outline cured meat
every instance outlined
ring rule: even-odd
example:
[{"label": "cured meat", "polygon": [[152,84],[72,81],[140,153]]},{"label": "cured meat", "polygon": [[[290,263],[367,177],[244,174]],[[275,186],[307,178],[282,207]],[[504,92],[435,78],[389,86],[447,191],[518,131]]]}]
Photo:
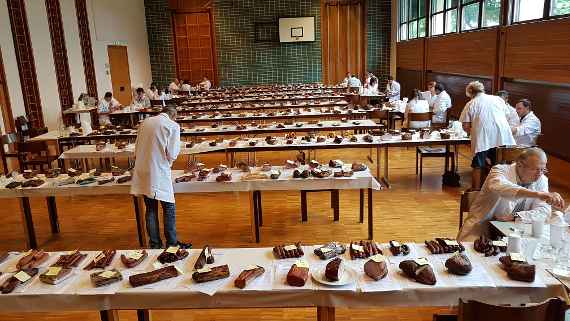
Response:
[{"label": "cured meat", "polygon": [[198,258],[195,263],[194,268],[195,270],[201,269],[207,264],[213,264],[214,262],[214,257],[211,251],[211,249],[209,245],[205,245],[202,250]]},{"label": "cured meat", "polygon": [[506,252],[507,246],[506,242],[502,241],[494,241],[487,237],[483,235],[478,238],[478,239],[474,241],[474,249],[480,253],[484,253],[486,257],[491,256],[495,256],[502,252]]},{"label": "cured meat", "polygon": [[376,242],[372,241],[364,240],[359,241],[361,242],[351,242],[349,250],[351,259],[358,259],[358,258],[362,259],[367,258],[371,256],[379,254],[383,254],[379,246]]},{"label": "cured meat", "polygon": [[73,268],[78,266],[87,256],[87,254],[83,254],[78,251],[74,251],[73,253],[61,255],[58,259],[52,266],[55,266],[65,268]]},{"label": "cured meat", "polygon": [[344,272],[344,267],[343,262],[341,258],[337,257],[329,262],[326,266],[325,269],[325,275],[328,280],[333,281],[338,281],[341,279]]},{"label": "cured meat", "polygon": [[406,245],[394,240],[390,240],[392,241],[389,241],[390,249],[391,253],[395,256],[403,255],[404,256],[408,255],[410,252],[410,248]]},{"label": "cured meat", "polygon": [[127,183],[125,182],[131,181],[132,177],[131,175],[126,175],[121,177],[120,176],[117,180],[117,183],[121,184],[123,183]]},{"label": "cured meat", "polygon": [[360,163],[353,163],[351,167],[352,171],[357,172],[361,171],[365,171],[367,168],[368,167],[364,164]]},{"label": "cured meat", "polygon": [[177,247],[171,247],[169,248],[168,248],[160,254],[157,258],[158,261],[163,264],[177,262],[175,261],[181,260],[187,257],[189,253],[188,252],[187,250],[181,249]]},{"label": "cured meat", "polygon": [[38,187],[44,184],[46,182],[43,180],[34,178],[23,182],[22,185],[23,188],[34,187]]},{"label": "cured meat", "polygon": [[145,249],[138,251],[132,251],[126,255],[125,254],[121,254],[121,261],[126,268],[133,268],[137,266],[141,263],[148,257],[148,254]]},{"label": "cured meat", "polygon": [[60,283],[68,278],[72,275],[72,271],[74,271],[70,268],[52,267],[51,266],[48,270],[39,276],[40,281],[47,284],[56,285]]},{"label": "cured meat", "polygon": [[110,265],[116,253],[116,250],[105,250],[101,252],[83,269],[86,270],[99,269],[103,269]]},{"label": "cured meat", "polygon": [[15,181],[8,183],[5,187],[5,188],[10,189],[12,189],[22,186],[22,182],[16,181]]},{"label": "cured meat", "polygon": [[304,256],[304,252],[299,241],[293,245],[279,245],[273,248],[273,254],[274,254],[276,258],[280,259],[293,258],[299,258],[303,256]]},{"label": "cured meat", "polygon": [[24,270],[38,267],[48,259],[49,255],[42,250],[32,250],[27,253],[24,257],[20,258],[16,266],[17,270]]},{"label": "cured meat", "polygon": [[376,281],[383,279],[387,275],[388,271],[388,269],[387,265],[385,261],[377,262],[373,260],[368,260],[364,265],[364,270],[365,274]]},{"label": "cured meat", "polygon": [[178,276],[179,274],[178,270],[172,265],[171,265],[153,271],[139,274],[133,275],[129,277],[129,282],[132,287],[137,287],[155,283],[164,280]]},{"label": "cured meat", "polygon": [[[1,285],[0,286],[0,292],[3,294],[7,294],[12,292],[19,286],[27,283],[31,281],[36,274],[38,274],[38,269],[36,268],[30,268],[26,269],[22,269],[17,273],[10,277]],[[24,282],[20,281],[16,276],[21,272],[23,272],[27,274],[30,278]]]},{"label": "cured meat", "polygon": [[248,283],[249,283],[260,276],[265,272],[264,268],[260,266],[254,266],[254,267],[243,270],[235,280],[234,285],[238,288],[242,289],[246,287]]},{"label": "cured meat", "polygon": [[228,265],[223,265],[214,267],[210,268],[207,268],[207,271],[198,270],[192,274],[192,278],[195,282],[200,283],[212,281],[229,277],[229,273],[230,274]]},{"label": "cured meat", "polygon": [[426,240],[425,242],[426,246],[432,254],[442,254],[447,253],[462,252],[466,250],[463,245],[457,241],[453,239],[445,238],[437,238],[434,240]]},{"label": "cured meat", "polygon": [[338,242],[331,242],[321,247],[314,250],[314,254],[318,256],[320,259],[324,260],[332,258],[345,253],[346,249],[345,245]]},{"label": "cured meat", "polygon": [[509,278],[513,280],[525,282],[534,282],[536,271],[535,265],[529,264],[526,262],[521,262],[513,260],[510,256],[502,256],[499,260],[507,272]]},{"label": "cured meat", "polygon": [[429,264],[422,265],[418,264],[415,260],[403,260],[399,265],[400,269],[409,277],[414,279],[418,282],[424,284],[431,285],[435,285],[437,281],[436,280],[435,275],[432,268]]},{"label": "cured meat", "polygon": [[472,270],[472,266],[470,261],[465,254],[458,253],[457,255],[454,255],[447,259],[445,263],[445,267],[453,274],[460,275],[465,275],[469,274]]},{"label": "cured meat", "polygon": [[303,267],[299,267],[295,264],[293,264],[290,269],[288,273],[286,278],[287,284],[292,285],[290,286],[300,287],[304,286],[309,276],[309,268]]},{"label": "cured meat", "polygon": [[100,287],[112,284],[120,281],[123,279],[122,275],[118,270],[115,269],[93,273],[90,275],[90,279],[92,283],[95,287]]}]

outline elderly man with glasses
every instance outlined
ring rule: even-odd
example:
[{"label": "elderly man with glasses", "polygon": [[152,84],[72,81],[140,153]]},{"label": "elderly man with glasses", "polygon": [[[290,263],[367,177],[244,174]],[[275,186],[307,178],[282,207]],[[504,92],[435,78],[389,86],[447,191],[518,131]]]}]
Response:
[{"label": "elderly man with glasses", "polygon": [[494,166],[485,181],[479,194],[472,204],[469,214],[458,234],[458,240],[474,240],[482,234],[488,234],[488,220],[512,221],[518,218],[525,222],[529,222],[533,219],[546,219],[551,214],[551,209],[561,210],[565,207],[563,198],[557,193],[551,193],[548,189],[548,178],[544,175],[548,172],[546,168],[547,160],[546,154],[539,148],[527,148],[521,154],[515,163],[508,165],[498,165]]}]

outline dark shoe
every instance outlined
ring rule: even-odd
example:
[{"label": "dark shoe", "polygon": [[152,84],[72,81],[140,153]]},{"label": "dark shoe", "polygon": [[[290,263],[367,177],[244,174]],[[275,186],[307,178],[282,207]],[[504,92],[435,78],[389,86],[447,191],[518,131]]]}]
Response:
[{"label": "dark shoe", "polygon": [[192,243],[184,243],[180,241],[178,241],[176,245],[177,246],[181,249],[191,249],[192,247]]}]

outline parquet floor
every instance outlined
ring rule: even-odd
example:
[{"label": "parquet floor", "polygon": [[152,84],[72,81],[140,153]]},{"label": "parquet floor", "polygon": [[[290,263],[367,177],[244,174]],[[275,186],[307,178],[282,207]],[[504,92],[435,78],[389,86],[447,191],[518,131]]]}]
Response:
[{"label": "parquet floor", "polygon": [[[424,180],[421,186],[415,175],[415,149],[392,149],[390,153],[390,178],[393,188],[374,193],[374,231],[376,240],[384,242],[393,239],[421,242],[425,239],[437,236],[455,237],[457,230],[459,192],[470,186],[469,151],[464,146],[461,150],[459,170],[462,178],[462,188],[441,188],[442,159],[427,159],[424,163]],[[57,200],[61,229],[60,235],[53,237],[50,232],[44,199],[32,199],[33,214],[40,246],[47,250],[99,249],[104,248],[134,248],[138,245],[131,197],[122,196],[62,197]],[[271,246],[277,243],[299,241],[309,244],[334,240],[346,242],[366,237],[366,224],[358,224],[358,191],[341,191],[340,196],[340,223],[332,223],[329,193],[309,193],[309,222],[300,223],[300,198],[297,192],[267,192],[263,194],[264,225],[261,230],[262,246]],[[221,247],[253,247],[248,210],[249,201],[246,195],[237,193],[200,194],[177,197],[177,223],[180,240],[193,241],[195,248],[206,244]],[[152,311],[153,320],[256,320],[271,321],[316,320],[316,309],[245,309],[218,310]],[[337,320],[432,320],[432,313],[446,309],[425,308],[419,309],[394,308],[390,309],[337,309]],[[0,250],[22,249],[24,242],[18,203],[14,200],[1,200],[0,212],[3,221],[0,225]],[[74,320],[91,321],[100,320],[97,312],[73,313],[0,314],[0,320],[50,320],[67,321]],[[562,193],[567,200],[570,195],[568,163],[552,160],[550,164],[551,189]],[[333,158],[346,161],[367,159],[368,150],[340,150],[334,151],[320,151],[317,156],[323,162]],[[258,160],[282,165],[284,159],[294,159],[294,153],[258,153]],[[199,159],[210,166],[222,162],[222,156],[212,155]],[[136,320],[136,312],[124,311],[120,313],[121,320]],[[181,158],[174,166],[183,167],[185,160]]]}]

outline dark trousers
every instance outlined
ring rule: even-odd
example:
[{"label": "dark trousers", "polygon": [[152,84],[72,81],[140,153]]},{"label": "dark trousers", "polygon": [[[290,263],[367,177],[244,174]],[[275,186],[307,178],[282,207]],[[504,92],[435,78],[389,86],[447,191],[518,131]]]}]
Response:
[{"label": "dark trousers", "polygon": [[[150,248],[158,249],[159,248],[163,248],[163,244],[160,235],[158,219],[158,200],[149,198],[144,195],[144,200],[146,208],[146,226],[150,241]],[[176,225],[176,208],[175,203],[160,201],[163,211],[163,219],[164,233],[166,240],[166,246],[174,246],[177,244]]]}]

